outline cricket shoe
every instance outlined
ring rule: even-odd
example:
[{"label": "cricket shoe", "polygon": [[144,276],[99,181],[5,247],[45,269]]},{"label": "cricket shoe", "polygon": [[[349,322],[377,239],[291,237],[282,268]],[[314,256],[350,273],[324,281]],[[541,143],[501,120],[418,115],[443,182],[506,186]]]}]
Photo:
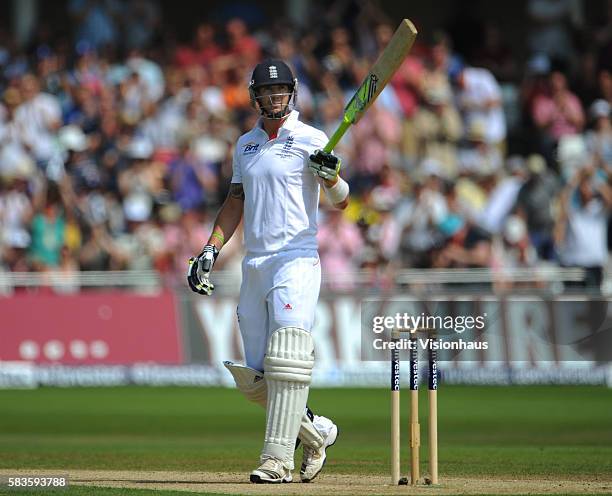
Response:
[{"label": "cricket shoe", "polygon": [[333,445],[337,439],[339,431],[337,426],[329,419],[325,417],[315,416],[314,424],[317,429],[324,437],[324,443],[319,449],[304,445],[303,450],[303,460],[300,472],[300,478],[303,483],[309,483],[320,473],[324,466],[326,461],[326,449]]},{"label": "cricket shoe", "polygon": [[255,470],[250,475],[250,482],[260,484],[267,483],[272,484],[293,482],[291,471],[285,467],[281,461],[275,458],[269,457]]}]

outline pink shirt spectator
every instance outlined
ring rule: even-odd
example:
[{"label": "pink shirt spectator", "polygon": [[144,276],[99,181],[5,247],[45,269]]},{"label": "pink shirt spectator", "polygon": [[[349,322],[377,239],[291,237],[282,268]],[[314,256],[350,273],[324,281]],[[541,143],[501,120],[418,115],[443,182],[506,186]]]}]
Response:
[{"label": "pink shirt spectator", "polygon": [[337,290],[350,289],[354,286],[354,259],[362,248],[363,242],[360,232],[355,225],[343,219],[341,211],[330,211],[327,218],[327,222],[320,224],[317,237],[321,262],[324,273],[329,277],[327,286],[331,289]]},{"label": "pink shirt spectator", "polygon": [[562,98],[563,104],[559,104],[559,99],[554,99],[550,96],[546,95],[540,95],[535,98],[532,111],[534,121],[540,127],[547,128],[551,136],[556,140],[563,136],[576,134],[580,133],[582,127],[579,123],[584,121],[584,114],[582,106],[578,98],[568,91],[563,94]]},{"label": "pink shirt spectator", "polygon": [[352,129],[354,141],[356,145],[356,157],[354,168],[364,173],[379,174],[384,164],[392,162],[394,153],[399,145],[401,138],[401,122],[393,113],[377,105],[373,105],[356,126]]},{"label": "pink shirt spectator", "polygon": [[401,105],[402,110],[405,116],[409,118],[413,116],[419,105],[421,82],[424,76],[424,67],[422,62],[418,57],[408,56],[392,78],[391,83]]}]

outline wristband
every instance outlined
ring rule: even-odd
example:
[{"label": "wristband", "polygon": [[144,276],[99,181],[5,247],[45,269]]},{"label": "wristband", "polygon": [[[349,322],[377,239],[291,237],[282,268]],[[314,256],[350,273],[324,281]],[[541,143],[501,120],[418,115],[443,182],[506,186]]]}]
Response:
[{"label": "wristband", "polygon": [[349,184],[340,177],[338,177],[338,180],[335,185],[329,188],[324,185],[324,189],[328,198],[334,205],[338,204],[342,202],[348,197],[349,193]]},{"label": "wristband", "polygon": [[219,234],[221,233],[214,232],[211,237],[215,238],[220,241],[222,246],[224,245],[225,241],[223,235]]}]

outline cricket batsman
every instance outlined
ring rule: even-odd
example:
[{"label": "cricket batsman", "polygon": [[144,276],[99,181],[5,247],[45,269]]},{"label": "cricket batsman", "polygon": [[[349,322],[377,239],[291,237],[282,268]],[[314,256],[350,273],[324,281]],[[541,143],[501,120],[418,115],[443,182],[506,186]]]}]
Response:
[{"label": "cricket batsman", "polygon": [[320,187],[324,189],[328,199],[336,208],[344,209],[348,204],[349,186],[339,175],[341,159],[322,150],[327,141],[326,134],[300,121],[296,105],[298,84],[289,67],[282,60],[268,60],[255,66],[249,86],[251,105],[262,115],[254,128],[239,138],[233,154],[233,174],[228,195],[216,218],[212,234],[201,254],[191,259],[187,277],[192,291],[209,296],[215,290],[210,278],[216,258],[243,218],[246,255],[242,264],[242,282],[237,313],[247,366],[224,361],[234,378],[237,386],[247,399],[266,407],[266,429],[259,467],[251,472],[250,481],[256,483],[291,482],[295,448],[300,441],[304,449],[300,474],[301,482],[310,482],[321,472],[326,459],[326,449],[336,441],[339,429],[330,419],[313,414],[306,406],[314,361],[314,345],[311,333],[321,283],[321,268],[317,250],[317,217]]}]

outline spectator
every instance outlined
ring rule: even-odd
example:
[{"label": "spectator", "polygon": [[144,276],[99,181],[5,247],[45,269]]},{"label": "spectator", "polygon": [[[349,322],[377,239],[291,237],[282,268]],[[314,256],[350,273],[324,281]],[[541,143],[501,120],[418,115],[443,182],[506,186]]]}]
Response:
[{"label": "spectator", "polygon": [[520,216],[512,215],[505,220],[502,233],[502,244],[499,262],[504,272],[516,268],[530,268],[536,266],[537,254],[530,240],[525,222]]},{"label": "spectator", "polygon": [[584,136],[581,134],[563,136],[560,140],[555,150],[555,163],[557,170],[564,182],[570,182],[578,170],[582,168],[587,161],[588,163],[591,159],[587,149],[587,145]]},{"label": "spectator", "polygon": [[31,268],[27,255],[27,250],[30,244],[30,236],[24,231],[19,232],[11,231],[8,237],[5,237],[0,245],[0,270],[5,269],[14,272],[28,272]]},{"label": "spectator", "polygon": [[17,130],[15,128],[13,121],[16,109],[22,102],[22,96],[19,90],[13,86],[4,91],[0,105],[0,142],[18,141],[20,137]]},{"label": "spectator", "polygon": [[143,101],[151,101],[156,102],[160,100],[164,94],[164,90],[165,84],[164,75],[161,68],[158,63],[146,57],[141,50],[134,48],[130,51],[126,64],[128,69],[138,76],[139,87],[143,97]]},{"label": "spectator", "polygon": [[227,22],[226,28],[229,44],[229,50],[230,54],[238,58],[245,67],[250,68],[256,65],[261,58],[261,50],[260,45],[256,38],[250,35],[245,21],[239,18],[234,18]]},{"label": "spectator", "polygon": [[432,258],[431,267],[439,269],[442,268],[464,268],[471,264],[472,261],[466,248],[465,243],[467,231],[463,219],[454,215],[446,218],[440,226],[440,230],[445,238],[444,244],[432,253]]},{"label": "spectator", "polygon": [[102,66],[96,52],[89,47],[83,47],[77,51],[78,56],[74,68],[70,73],[70,82],[72,86],[72,91],[74,92],[81,88],[85,89],[90,93],[94,95],[99,95],[102,90],[104,76]]},{"label": "spectator", "polygon": [[593,129],[587,132],[585,136],[587,149],[594,158],[596,166],[600,166],[604,168],[612,167],[612,123],[610,120],[611,108],[609,103],[603,99],[599,99],[592,104],[590,111],[591,118],[593,122]]},{"label": "spectator", "polygon": [[484,25],[483,30],[483,39],[481,47],[477,50],[474,58],[475,64],[479,67],[485,67],[489,69],[497,81],[504,82],[515,81],[517,74],[515,59],[510,45],[506,42],[507,38],[502,32],[499,26],[491,21],[487,21]]},{"label": "spectator", "polygon": [[384,164],[378,176],[379,184],[372,189],[371,196],[378,205],[386,205],[393,209],[397,204],[401,196],[401,177],[398,171],[387,164]]},{"label": "spectator", "polygon": [[314,86],[310,76],[310,68],[317,63],[312,52],[312,48],[308,49],[301,49],[298,45],[298,38],[293,34],[288,33],[280,37],[276,42],[276,50],[278,57],[288,63],[299,82],[300,88],[300,107],[303,115],[303,93],[311,94]]},{"label": "spectator", "polygon": [[323,68],[334,76],[341,90],[348,93],[354,89],[353,66],[355,59],[353,50],[349,34],[346,28],[342,27],[336,27],[330,34],[331,47],[329,53],[323,58],[322,63]]},{"label": "spectator", "polygon": [[548,94],[538,96],[533,103],[533,114],[534,120],[539,127],[547,131],[554,140],[558,140],[565,135],[577,134],[581,131],[585,121],[583,109],[581,104],[577,97],[568,89],[566,76],[561,71],[552,71],[549,77],[548,84]]},{"label": "spectator", "polygon": [[193,98],[193,92],[184,86],[185,81],[184,74],[180,70],[167,71],[166,78],[165,94],[157,105],[153,104],[149,109],[150,118],[140,124],[140,134],[152,141],[158,149],[171,153],[177,150],[179,135],[185,118],[187,105]]},{"label": "spectator", "polygon": [[463,135],[463,126],[460,115],[454,105],[452,91],[446,78],[432,72],[427,72],[424,78],[423,100],[414,117],[414,130],[419,156],[431,158],[439,162],[446,178],[454,178],[457,174],[457,146]]},{"label": "spectator", "polygon": [[396,265],[398,252],[401,239],[401,227],[393,212],[395,202],[392,197],[383,195],[377,195],[375,189],[372,193],[373,207],[379,215],[378,221],[368,229],[368,241],[375,247],[376,251],[379,255],[379,262],[384,265],[389,269],[393,269]]},{"label": "spectator", "polygon": [[573,0],[529,0],[527,4],[527,13],[531,22],[531,27],[528,39],[528,45],[531,52],[542,52],[552,58],[561,58],[567,61],[571,61],[575,55],[575,50],[572,40],[572,32],[568,26],[578,27],[583,23],[581,7],[581,3]]},{"label": "spectator", "polygon": [[[163,190],[163,185],[164,165],[152,161],[153,148],[150,142],[141,138],[135,138],[130,144],[127,152],[130,159],[130,166],[120,173],[119,178],[119,185],[120,191],[124,199],[124,208],[126,208],[127,199],[133,195],[133,198],[139,197],[138,201],[134,200],[131,204],[138,207],[141,213],[140,207],[150,209],[154,198],[160,198]],[[138,220],[146,220],[148,217]],[[140,217],[139,213],[135,216]]]},{"label": "spectator", "polygon": [[442,190],[442,181],[439,175],[439,167],[437,163],[430,161],[422,165],[424,177],[417,179],[414,184],[412,199],[404,202],[398,209],[398,220],[402,229],[401,240],[404,265],[421,268],[427,267],[431,265],[430,253],[433,247],[437,245],[440,239],[437,227],[447,215],[447,205]]},{"label": "spectator", "polygon": [[581,54],[575,74],[580,74],[580,78],[573,78],[573,87],[575,93],[586,108],[592,105],[594,101],[600,98],[598,75],[598,64],[597,55],[593,50],[589,50]]},{"label": "spectator", "polygon": [[22,141],[32,152],[40,167],[46,167],[46,163],[54,154],[54,134],[61,125],[61,110],[57,98],[49,94],[41,92],[38,78],[29,72],[20,79],[20,93],[23,99],[21,104],[15,110],[14,121],[17,133]]},{"label": "spectator", "polygon": [[442,247],[434,252],[432,266],[436,268],[489,268],[492,264],[492,248],[490,236],[478,228],[467,223],[455,213],[450,213],[438,227],[446,239]]},{"label": "spectator", "polygon": [[466,139],[463,145],[459,148],[457,157],[460,174],[475,175],[487,175],[496,173],[501,170],[503,164],[502,155],[497,147],[493,146],[486,141],[486,130],[485,123],[481,121],[473,121],[468,129]]},{"label": "spectator", "polygon": [[84,242],[79,254],[79,263],[82,270],[90,271],[91,270],[117,270],[122,267],[122,257],[118,250],[112,237],[103,224],[92,225],[87,231],[86,229]]},{"label": "spectator", "polygon": [[[220,116],[227,115],[227,107],[224,96],[223,90],[219,85],[219,79],[214,70],[202,70],[199,81],[193,81],[192,88],[193,99],[197,99],[198,95],[205,111],[212,115]],[[190,72],[195,72],[193,67]]]},{"label": "spectator", "polygon": [[599,91],[601,98],[605,100],[610,104],[612,104],[612,74],[608,68],[604,68],[599,71],[598,76],[598,81]]},{"label": "spectator", "polygon": [[116,116],[108,115],[101,118],[100,131],[92,137],[92,150],[96,162],[99,166],[102,179],[102,188],[106,191],[118,193],[119,189],[118,182],[118,176],[124,162],[124,158],[120,150],[122,137]]},{"label": "spectator", "polygon": [[52,183],[48,189],[44,206],[34,214],[31,227],[32,231],[32,241],[30,247],[30,255],[34,269],[43,271],[53,267],[57,267],[60,262],[61,251],[65,243],[66,227],[66,221],[64,213],[64,207],[58,187]]},{"label": "spectator", "polygon": [[597,170],[590,166],[585,166],[562,191],[560,201],[561,212],[555,230],[555,239],[560,251],[560,260],[563,265],[569,267],[579,267],[585,269],[585,277],[580,286],[587,289],[598,291],[601,285],[603,277],[603,269],[608,260],[607,241],[607,221],[612,203],[612,191],[607,183],[608,178],[599,174]]},{"label": "spectator", "polygon": [[523,120],[526,124],[535,125],[532,118],[532,114],[533,104],[536,98],[541,95],[545,96],[549,93],[548,84],[548,79],[551,69],[551,61],[545,54],[536,53],[527,61],[524,76],[522,80],[520,89],[521,97]]},{"label": "spectator", "polygon": [[87,137],[81,128],[75,125],[64,126],[59,132],[58,135],[60,143],[65,147],[67,153],[64,166],[70,182],[75,193],[78,194],[100,187],[102,183],[102,178],[100,171],[91,154]]},{"label": "spectator", "polygon": [[362,250],[363,240],[359,231],[354,224],[344,220],[342,211],[335,209],[327,209],[326,214],[326,220],[319,226],[318,237],[319,251],[322,268],[328,278],[327,286],[331,289],[338,290],[348,290],[353,289],[355,285],[354,276],[356,255]]},{"label": "spectator", "polygon": [[66,68],[64,62],[56,52],[50,47],[45,45],[37,49],[37,72],[40,78],[42,91],[46,93],[52,94],[59,98],[61,102],[64,91],[62,86],[64,82],[63,79]]},{"label": "spectator", "polygon": [[373,105],[353,129],[352,137],[356,146],[354,153],[358,159],[353,162],[355,168],[365,180],[369,177],[380,173],[385,163],[394,165],[398,164],[399,146],[401,140],[402,124],[399,118],[391,112],[378,105]]},{"label": "spectator", "polygon": [[200,166],[200,176],[205,182],[208,194],[209,200],[217,201],[221,198],[224,198],[222,189],[215,188],[214,183],[221,188],[228,187],[229,183],[221,184],[218,179],[210,176],[207,172],[211,172],[216,175],[219,175],[223,168],[225,161],[232,159],[232,154],[233,150],[230,143],[236,133],[236,129],[225,119],[220,116],[211,116],[205,128],[206,132],[191,141],[191,153],[194,159]]},{"label": "spectator", "polygon": [[122,21],[127,28],[125,31],[125,40],[126,44],[129,49],[134,48],[141,49],[150,45],[158,31],[161,23],[161,15],[159,3],[154,0],[132,0],[126,4],[126,10]]},{"label": "spectator", "polygon": [[549,76],[546,92],[538,95],[534,98],[531,110],[533,121],[539,131],[540,149],[544,157],[552,157],[554,153],[552,151],[562,137],[579,134],[582,130],[585,120],[582,105],[576,96],[568,89],[566,75],[555,69]]},{"label": "spectator", "polygon": [[68,11],[77,26],[76,37],[77,43],[87,43],[95,48],[103,48],[110,45],[116,45],[119,40],[119,26],[123,12],[121,3],[117,0],[70,0],[68,4]]},{"label": "spectator", "polygon": [[515,215],[511,215],[506,219],[501,236],[495,236],[492,248],[492,258],[493,268],[496,272],[495,279],[495,288],[498,290],[507,290],[519,288],[523,285],[519,282],[512,282],[511,278],[512,272],[516,269],[525,269],[534,268],[537,264],[537,254],[529,238],[525,223],[521,217]]},{"label": "spectator", "polygon": [[196,29],[194,39],[191,46],[181,46],[176,50],[175,57],[175,61],[179,67],[200,66],[208,66],[223,53],[216,40],[215,26],[211,23],[204,22],[199,24]]},{"label": "spectator", "polygon": [[451,80],[456,88],[458,106],[467,129],[479,124],[484,130],[484,139],[487,144],[498,147],[500,151],[504,151],[506,135],[506,127],[502,103],[502,95],[499,85],[490,71],[484,68],[466,67],[458,62],[449,67]]},{"label": "spectator", "polygon": [[180,155],[169,164],[167,175],[167,179],[169,184],[169,188],[173,193],[173,199],[183,211],[193,209],[197,209],[207,203],[214,194],[218,186],[215,172],[208,163],[198,163],[189,152],[188,142],[183,142],[180,151]]},{"label": "spectator", "polygon": [[250,100],[248,92],[244,92],[245,84],[246,84],[244,78],[242,77],[244,72],[237,67],[233,67],[225,72],[224,79],[219,85],[222,91],[224,99],[224,104],[227,108],[236,112],[245,111],[250,108]]},{"label": "spectator", "polygon": [[125,197],[123,204],[127,227],[126,231],[118,236],[115,243],[122,270],[152,270],[155,265],[156,258],[163,254],[163,231],[152,222],[153,207],[152,198],[141,192],[134,192]]},{"label": "spectator", "polygon": [[554,199],[557,195],[559,188],[558,182],[551,173],[547,171],[545,162],[543,157],[539,155],[531,155],[527,160],[528,177],[518,193],[516,211],[519,216],[526,220],[529,237],[539,257],[546,260],[552,261],[556,255],[554,247],[553,234],[554,221],[552,212]]},{"label": "spectator", "polygon": [[33,172],[33,164],[29,163],[22,171],[15,171],[13,176],[4,176],[2,181],[3,185],[0,191],[0,247],[4,244],[16,248],[27,248],[30,243],[30,236],[28,229],[31,220],[34,213],[31,199],[28,193],[28,181],[29,177]]},{"label": "spectator", "polygon": [[486,204],[478,219],[480,227],[492,234],[500,233],[506,223],[507,217],[514,207],[519,193],[523,185],[526,178],[526,173],[523,159],[518,156],[511,156],[507,162],[507,169],[510,175],[506,177],[500,178],[501,174],[496,174],[492,176],[493,180],[490,193]]},{"label": "spectator", "polygon": [[98,104],[92,92],[85,86],[75,86],[73,89],[73,98],[69,105],[64,111],[63,122],[69,124],[78,126],[80,130],[88,134],[99,130],[100,117]]}]

